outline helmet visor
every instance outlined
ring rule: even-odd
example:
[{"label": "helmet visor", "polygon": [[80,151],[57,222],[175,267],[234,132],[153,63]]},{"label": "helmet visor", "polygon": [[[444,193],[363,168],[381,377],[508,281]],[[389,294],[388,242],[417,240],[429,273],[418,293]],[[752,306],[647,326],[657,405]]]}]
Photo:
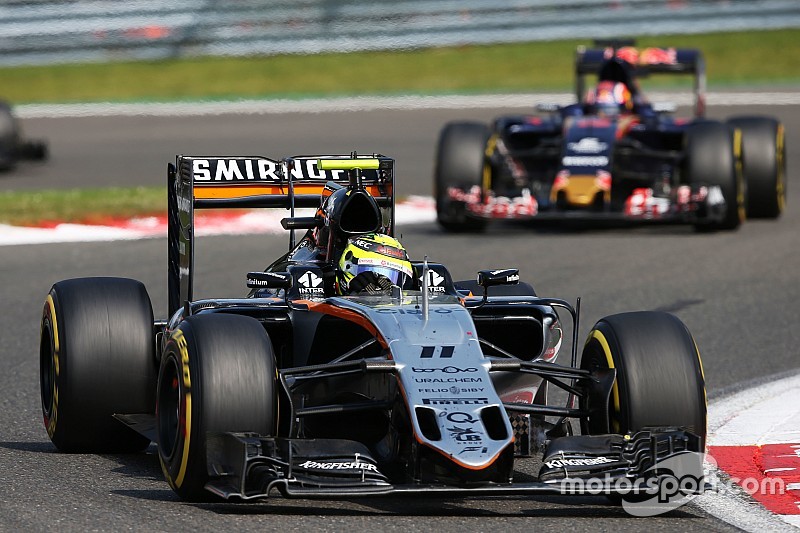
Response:
[{"label": "helmet visor", "polygon": [[403,286],[405,282],[410,276],[410,272],[405,272],[401,265],[388,261],[377,259],[367,259],[365,258],[360,260],[358,264],[353,266],[349,271],[355,276],[363,272],[369,271],[387,277],[394,285]]}]

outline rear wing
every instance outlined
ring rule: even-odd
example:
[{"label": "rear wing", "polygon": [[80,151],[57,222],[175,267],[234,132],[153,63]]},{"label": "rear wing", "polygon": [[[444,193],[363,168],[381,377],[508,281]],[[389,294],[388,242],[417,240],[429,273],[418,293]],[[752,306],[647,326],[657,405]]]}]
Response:
[{"label": "rear wing", "polygon": [[[319,207],[323,192],[330,181],[345,187],[351,183],[351,174],[347,169],[359,168],[359,184],[377,201],[387,232],[391,235],[394,230],[394,159],[378,155],[362,156],[350,154],[346,155],[317,155],[293,156],[278,160],[262,157],[177,156],[175,164],[168,164],[168,303],[170,316],[181,306],[193,300],[194,245],[195,209],[234,208],[277,208],[289,210],[289,218],[295,217],[295,209]],[[294,241],[294,230],[290,230],[290,247]]]},{"label": "rear wing", "polygon": [[595,41],[596,48],[578,47],[575,61],[576,77],[576,97],[582,102],[586,91],[586,76],[599,75],[604,66],[610,61],[617,59],[628,63],[631,78],[643,78],[655,74],[688,74],[693,76],[693,90],[695,97],[694,113],[698,118],[705,115],[706,76],[704,59],[701,52],[695,49],[657,48],[636,48],[633,41]]}]

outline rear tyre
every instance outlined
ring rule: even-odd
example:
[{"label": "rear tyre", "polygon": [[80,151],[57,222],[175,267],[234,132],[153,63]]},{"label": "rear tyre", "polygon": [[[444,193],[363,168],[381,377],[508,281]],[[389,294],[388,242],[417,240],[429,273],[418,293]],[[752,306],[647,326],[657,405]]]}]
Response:
[{"label": "rear tyre", "polygon": [[478,232],[486,229],[487,221],[470,215],[464,202],[453,200],[448,193],[448,188],[457,188],[467,193],[474,187],[481,187],[487,143],[490,136],[489,128],[485,124],[469,122],[453,122],[446,125],[441,132],[437,148],[435,175],[435,195],[437,211],[437,221],[443,229],[453,232]]},{"label": "rear tyre", "polygon": [[674,315],[661,312],[632,312],[609,316],[599,320],[590,333],[582,353],[581,368],[592,370],[614,368],[618,371],[609,403],[609,420],[590,418],[584,422],[583,431],[589,434],[602,434],[608,426],[612,433],[622,434],[638,431],[649,426],[671,426],[680,427],[706,440],[706,394],[702,366],[694,339],[684,324]]},{"label": "rear tyre", "polygon": [[746,218],[745,194],[745,183],[741,172],[739,157],[741,153],[740,137],[734,135],[733,129],[722,123],[709,121],[692,124],[686,132],[685,147],[686,157],[684,167],[686,181],[691,185],[718,186],[722,194],[726,207],[722,220],[710,222],[705,220],[699,221],[695,224],[695,228],[702,231],[729,230],[737,229]]},{"label": "rear tyre", "polygon": [[220,314],[202,314],[186,318],[171,335],[162,357],[158,380],[156,421],[159,438],[158,447],[160,463],[168,483],[181,498],[192,501],[212,501],[216,498],[204,488],[210,477],[207,470],[206,451],[206,436],[208,432],[252,432],[267,436],[275,433],[276,407],[276,369],[271,341],[267,333],[257,320],[247,316]]},{"label": "rear tyre", "polygon": [[156,374],[152,306],[145,288],[139,281],[119,278],[83,278],[58,282],[52,288],[45,302],[41,323],[40,350],[40,385],[44,422],[50,438],[59,450],[66,452],[95,453],[121,453],[141,451],[151,442],[113,418],[114,414],[152,413],[154,409]]},{"label": "rear tyre", "polygon": [[783,125],[773,118],[763,117],[734,117],[727,123],[741,132],[743,157],[743,172],[747,187],[747,196],[746,201],[748,217],[773,219],[779,217],[785,206],[786,178],[785,138]]}]

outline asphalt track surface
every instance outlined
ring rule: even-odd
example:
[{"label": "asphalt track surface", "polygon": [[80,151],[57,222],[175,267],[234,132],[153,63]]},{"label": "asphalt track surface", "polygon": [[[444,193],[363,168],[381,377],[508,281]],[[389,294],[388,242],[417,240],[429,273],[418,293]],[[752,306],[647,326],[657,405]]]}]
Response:
[{"label": "asphalt track surface", "polygon": [[[180,502],[164,482],[153,447],[145,454],[124,456],[59,454],[49,441],[41,421],[38,375],[39,319],[45,295],[54,282],[65,278],[98,275],[133,277],[146,283],[158,318],[166,314],[166,241],[160,238],[135,241],[8,246],[0,250],[2,311],[0,326],[0,531],[63,531],[302,530],[471,531],[542,529],[612,531],[732,530],[730,526],[689,505],[662,516],[636,519],[598,497],[400,498],[379,498],[345,501],[271,500],[265,503],[196,505]],[[497,224],[480,236],[446,235],[432,224],[398,228],[411,255],[446,263],[456,279],[472,278],[480,268],[519,267],[523,279],[533,282],[540,295],[582,300],[581,340],[595,321],[605,315],[629,310],[658,309],[676,313],[692,330],[702,355],[711,400],[755,380],[796,370],[800,333],[800,286],[797,273],[800,266],[800,186],[790,183],[786,213],[777,221],[749,221],[738,231],[700,235],[685,227],[651,227],[622,229],[530,227]],[[28,119],[24,125],[29,137],[48,137],[53,155],[47,164],[23,166],[0,180],[7,189],[155,184],[165,183],[165,166],[177,154],[210,155],[257,154],[275,156],[319,152],[378,151],[397,158],[399,194],[430,194],[435,141],[440,127],[448,120],[471,118],[486,120],[508,110],[480,109],[244,116]],[[263,267],[287,247],[283,236],[208,237],[197,246],[198,296],[231,296],[245,293],[245,272]],[[754,112],[780,116],[787,127],[789,182],[799,167],[800,110],[792,106],[747,108],[712,108],[712,117]]]}]

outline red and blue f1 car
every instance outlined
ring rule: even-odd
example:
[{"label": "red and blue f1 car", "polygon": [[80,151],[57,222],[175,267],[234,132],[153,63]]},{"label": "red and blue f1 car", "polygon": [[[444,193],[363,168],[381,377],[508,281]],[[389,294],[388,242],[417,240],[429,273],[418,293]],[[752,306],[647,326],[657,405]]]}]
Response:
[{"label": "red and blue f1 car", "polygon": [[[633,48],[632,44],[616,41],[599,48],[578,50],[576,61],[576,105],[540,105],[537,114],[500,116],[489,125],[473,122],[449,122],[440,133],[435,165],[435,193],[438,223],[447,231],[480,231],[492,219],[512,219],[690,223],[700,230],[736,229],[746,217],[777,218],[784,208],[786,179],[785,137],[783,125],[772,117],[738,116],[722,122],[705,119],[705,68],[701,52],[693,49]],[[646,102],[638,80],[653,74],[682,74],[694,77],[694,117],[674,117],[675,105]],[[596,77],[599,84],[618,84],[625,98],[616,109],[599,103],[590,92],[586,98],[586,76]]]}]

